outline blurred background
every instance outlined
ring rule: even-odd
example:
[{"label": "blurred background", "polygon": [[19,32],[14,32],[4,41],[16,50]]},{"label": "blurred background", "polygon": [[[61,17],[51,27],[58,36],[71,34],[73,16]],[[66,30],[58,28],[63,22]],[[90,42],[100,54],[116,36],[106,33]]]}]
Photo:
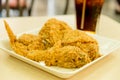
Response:
[{"label": "blurred background", "polygon": [[[74,0],[0,0],[0,15],[1,19],[3,17],[15,17],[19,16],[23,17],[28,16],[47,16],[62,15],[66,15],[75,14],[75,9]],[[120,23],[120,5],[118,5],[117,0],[105,0],[102,10],[102,12],[101,13],[108,16],[117,21]]]}]

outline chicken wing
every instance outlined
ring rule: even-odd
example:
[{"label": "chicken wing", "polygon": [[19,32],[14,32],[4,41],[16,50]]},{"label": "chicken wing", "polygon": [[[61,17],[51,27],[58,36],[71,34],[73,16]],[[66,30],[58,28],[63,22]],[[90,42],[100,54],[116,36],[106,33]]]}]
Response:
[{"label": "chicken wing", "polygon": [[10,28],[10,27],[6,21],[4,21],[5,27],[9,37],[10,41],[11,48],[17,53],[30,59],[38,62],[40,61],[44,61],[47,66],[57,66],[67,68],[77,68],[81,67],[90,62],[101,56],[99,53],[99,46],[96,40],[92,37],[88,35],[84,32],[79,30],[72,30],[65,22],[57,20],[53,18],[48,20],[39,32],[39,34],[38,35],[28,34],[23,34],[17,38],[15,34],[14,34]]},{"label": "chicken wing", "polygon": [[43,49],[44,49],[44,43],[43,45],[42,41],[39,36],[34,35],[30,34],[24,34],[20,36],[21,37],[17,39],[15,35],[10,28],[10,27],[6,21],[4,21],[5,27],[9,37],[10,41],[11,48],[17,53],[23,56],[26,56],[29,52],[30,50]]}]

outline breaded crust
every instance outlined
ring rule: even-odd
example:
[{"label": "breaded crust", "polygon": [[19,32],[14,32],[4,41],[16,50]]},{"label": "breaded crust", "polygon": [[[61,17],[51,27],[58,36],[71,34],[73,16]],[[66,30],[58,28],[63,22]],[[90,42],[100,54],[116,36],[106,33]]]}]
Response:
[{"label": "breaded crust", "polygon": [[51,18],[53,19],[49,19],[42,28],[37,35],[29,34],[23,34],[17,38],[10,28],[10,27],[6,21],[4,21],[5,27],[9,37],[12,49],[18,54],[19,54],[37,62],[44,61],[47,66],[57,66],[67,68],[77,68],[81,67],[90,62],[101,56],[99,53],[99,46],[96,40],[92,37],[88,35],[84,32],[79,30],[72,30],[69,25],[68,26],[65,22],[57,20],[58,19]]},{"label": "breaded crust", "polygon": [[69,45],[73,46],[77,46],[78,47],[82,50],[87,54],[88,54],[91,60],[93,60],[99,57],[100,56],[99,51],[99,47],[97,41],[93,38],[85,33],[85,32],[78,30],[70,30],[65,34],[64,35],[64,36],[62,40],[62,45],[65,46]]}]

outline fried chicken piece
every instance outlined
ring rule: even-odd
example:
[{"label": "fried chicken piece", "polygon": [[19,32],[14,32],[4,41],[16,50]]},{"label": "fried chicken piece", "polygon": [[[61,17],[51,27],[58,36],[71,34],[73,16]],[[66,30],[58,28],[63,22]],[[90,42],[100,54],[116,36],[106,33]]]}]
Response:
[{"label": "fried chicken piece", "polygon": [[63,35],[66,30],[72,30],[65,22],[57,20],[53,18],[51,19],[50,19],[47,21],[39,32],[39,34],[42,38],[46,44],[46,48],[49,48],[53,46],[57,41],[62,39]]},{"label": "fried chicken piece", "polygon": [[43,44],[41,39],[39,39],[41,38],[35,35],[29,34],[24,34],[20,36],[21,37],[17,39],[16,37],[10,28],[10,27],[6,21],[4,21],[5,27],[9,37],[10,41],[11,48],[18,54],[23,55],[21,56],[26,56],[29,52],[30,50],[43,49],[44,49],[44,44]]},{"label": "fried chicken piece", "polygon": [[77,68],[81,67],[90,62],[90,59],[87,54],[80,49],[80,48],[73,46],[65,46],[63,47],[58,49],[58,47],[56,50],[52,50],[52,52],[50,49],[49,53],[50,53],[49,57],[47,57],[46,61],[45,59],[45,64],[48,66],[57,66],[67,68]]},{"label": "fried chicken piece", "polygon": [[41,37],[37,35],[29,34],[23,34],[18,38],[18,42],[23,43],[26,47],[27,45],[28,50],[44,50],[45,48],[44,43],[42,41]]},{"label": "fried chicken piece", "polygon": [[85,32],[78,30],[70,30],[72,31],[68,31],[65,35],[64,33],[64,36],[62,40],[62,45],[64,46],[68,45],[75,46],[79,47],[79,48],[89,55],[90,59],[93,60],[99,57],[100,57],[99,51],[99,47],[97,41],[93,38],[85,33]]},{"label": "fried chicken piece", "polygon": [[77,30],[73,30],[65,23],[61,21],[54,19],[49,19],[42,28],[39,33],[39,35],[25,34],[21,35],[18,39],[16,37],[10,28],[6,21],[4,21],[5,26],[9,37],[11,46],[13,50],[17,53],[30,59],[38,62],[41,61],[45,61],[45,64],[48,66],[57,66],[67,68],[77,68],[81,67],[90,62],[94,60],[99,57],[100,57],[99,51],[99,47],[97,41],[93,38],[88,35],[82,31]]},{"label": "fried chicken piece", "polygon": [[19,36],[18,41],[23,43],[24,45],[28,45],[33,42],[39,41],[40,40],[39,36],[31,34],[21,34],[23,35]]},{"label": "fried chicken piece", "polygon": [[67,68],[78,68],[83,66],[91,61],[87,54],[80,49],[80,48],[73,46],[64,46],[66,47],[57,48],[59,47],[54,47],[50,48],[47,50],[35,50],[30,52],[27,56],[27,58],[31,59],[38,62],[41,61],[45,61],[45,64],[48,66],[57,66]]},{"label": "fried chicken piece", "polygon": [[30,59],[38,62],[41,61],[45,61],[49,55],[48,51],[46,50],[33,50],[29,51],[29,52],[26,57]]},{"label": "fried chicken piece", "polygon": [[[32,60],[39,62],[40,61],[44,61],[48,59],[48,57],[52,54],[49,54],[57,49],[61,48],[62,47],[61,44],[61,40],[60,40],[54,44],[54,46],[48,49],[44,50],[35,50],[29,51],[29,52],[26,57]],[[59,53],[58,52],[58,54],[59,54]]]}]

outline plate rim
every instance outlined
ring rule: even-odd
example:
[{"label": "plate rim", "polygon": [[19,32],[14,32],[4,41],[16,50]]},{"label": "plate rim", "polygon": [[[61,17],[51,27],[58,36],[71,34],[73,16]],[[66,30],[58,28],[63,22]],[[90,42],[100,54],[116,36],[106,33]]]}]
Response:
[{"label": "plate rim", "polygon": [[[61,72],[60,70],[60,72],[57,70],[52,69],[52,70],[54,73],[51,72],[51,70],[51,69],[46,67],[48,67],[49,66],[45,67],[40,65],[40,63],[34,61],[25,57],[18,54],[13,51],[10,50],[4,47],[1,47],[1,43],[4,41],[9,41],[9,39],[8,38],[4,39],[1,39],[0,42],[0,49],[3,49],[1,50],[8,52],[6,53],[18,59],[23,61],[36,67],[40,68],[40,69],[48,72],[62,78],[68,78],[81,71],[94,64],[102,59],[108,55],[112,52],[119,48],[120,48],[120,41],[113,39],[102,36],[101,36],[94,34],[95,35],[91,34],[94,36],[96,36],[103,39],[106,39],[116,41],[114,42],[118,43],[114,48],[113,50],[108,51],[108,53],[103,55],[95,60],[77,69],[73,71],[67,72]],[[27,32],[23,32],[26,33],[30,33],[34,31],[35,32],[34,30]],[[17,35],[23,34],[24,33],[21,33]],[[37,30],[38,32],[38,29],[34,29]],[[33,64],[30,63],[31,61],[32,63]],[[50,71],[47,71],[48,70],[50,70]],[[42,68],[46,68],[44,69]],[[56,75],[55,73],[57,73]],[[28,61],[25,61],[26,60]],[[45,69],[46,69],[48,69],[46,70]]]}]

